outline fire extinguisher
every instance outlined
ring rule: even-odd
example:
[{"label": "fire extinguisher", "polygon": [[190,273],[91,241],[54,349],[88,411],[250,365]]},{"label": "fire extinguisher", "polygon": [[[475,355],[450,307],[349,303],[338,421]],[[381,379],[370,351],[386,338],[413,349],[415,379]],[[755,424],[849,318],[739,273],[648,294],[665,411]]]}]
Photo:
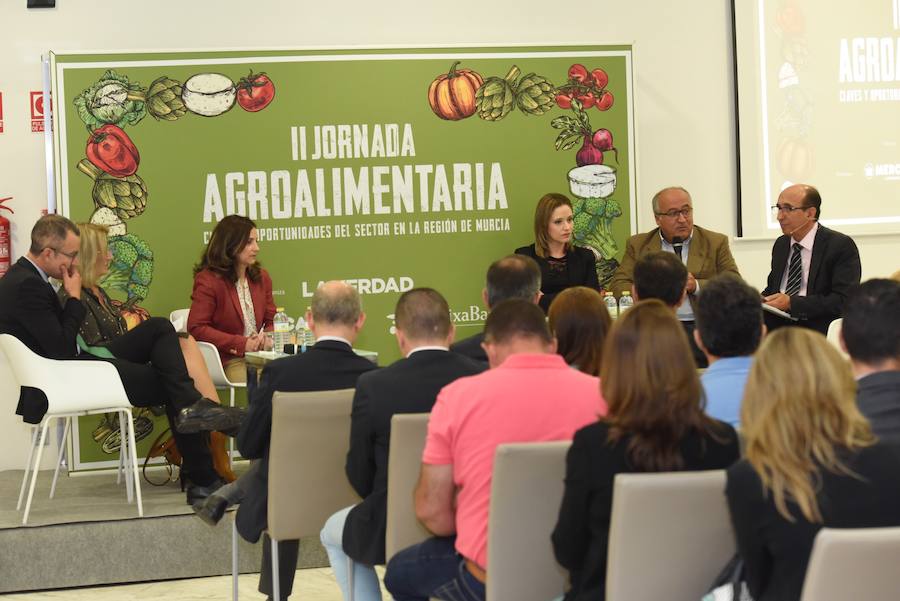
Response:
[{"label": "fire extinguisher", "polygon": [[[3,277],[10,268],[11,260],[11,242],[10,221],[0,213],[0,277]],[[4,202],[12,199],[11,196],[6,198],[0,198],[0,209],[7,210],[11,213],[15,213],[11,208],[3,205]]]}]

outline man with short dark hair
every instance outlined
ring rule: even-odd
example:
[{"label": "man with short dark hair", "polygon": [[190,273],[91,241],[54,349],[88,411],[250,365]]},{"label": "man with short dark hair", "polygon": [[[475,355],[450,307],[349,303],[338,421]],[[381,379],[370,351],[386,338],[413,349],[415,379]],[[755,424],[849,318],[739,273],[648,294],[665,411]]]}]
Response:
[{"label": "man with short dark hair", "polygon": [[[509,299],[520,299],[537,303],[541,296],[541,274],[539,266],[533,259],[525,255],[513,254],[493,262],[488,269],[486,276],[486,285],[482,292],[482,297],[485,307],[490,311],[496,304]],[[461,354],[486,364],[488,360],[482,345],[485,333],[481,332],[451,345],[451,351]]]},{"label": "man with short dark hair", "polygon": [[[237,530],[247,541],[256,542],[267,526],[268,462],[272,420],[272,398],[275,391],[294,392],[347,389],[355,387],[360,375],[377,368],[372,362],[356,354],[351,347],[365,321],[358,292],[347,283],[329,280],[316,289],[306,318],[317,342],[304,353],[275,360],[264,368],[258,385],[251,396],[246,420],[237,437],[237,446],[243,457],[256,460],[248,471],[235,482],[214,494],[198,512],[203,520],[214,525],[230,503],[241,502],[236,519]],[[299,551],[299,541],[279,541],[279,571],[281,595],[285,598],[290,595]],[[271,543],[265,535],[259,586],[260,592],[272,597]]]},{"label": "man with short dark hair", "polygon": [[632,294],[635,300],[659,299],[675,311],[680,306],[686,297],[686,284],[688,277],[688,272],[683,263],[677,259],[673,253],[659,251],[647,254],[635,263],[634,270],[634,280],[632,286]]},{"label": "man with short dark hair", "polygon": [[[443,387],[459,378],[479,373],[485,369],[481,364],[459,354],[448,352],[454,333],[447,302],[438,291],[428,288],[416,288],[402,294],[395,309],[396,337],[403,358],[385,368],[363,374],[358,381],[353,403],[350,445],[346,465],[347,478],[364,501],[336,513],[327,521],[321,533],[321,540],[327,551],[334,574],[346,600],[351,598],[349,587],[353,583],[353,598],[357,601],[376,601],[381,598],[378,578],[372,566],[384,564],[387,498],[387,470],[392,416],[396,414],[430,412],[438,393]],[[347,573],[348,556],[353,560],[353,578]]]},{"label": "man with short dark hair", "polygon": [[740,425],[740,406],[753,356],[765,331],[759,293],[734,274],[723,274],[708,281],[694,306],[696,322],[694,337],[696,343],[708,358],[709,366],[701,377],[706,399],[706,414],[737,427]]},{"label": "man with short dark hair", "polygon": [[890,443],[900,443],[900,282],[887,279],[872,279],[851,290],[845,305],[841,331],[841,345],[850,356],[853,370],[858,381],[857,398],[859,409],[870,422],[873,431],[880,440]]},{"label": "man with short dark hair", "polygon": [[[81,277],[76,268],[80,243],[80,230],[70,219],[57,215],[47,215],[40,218],[32,229],[30,250],[0,280],[0,333],[11,334],[37,354],[52,359],[104,360],[110,363],[117,369],[130,404],[142,407],[164,404],[176,443],[183,457],[182,473],[188,483],[186,494],[188,504],[204,499],[221,484],[214,470],[209,450],[200,431],[236,429],[243,413],[203,398],[188,375],[176,332],[167,319],[151,318],[102,347],[87,347],[77,334],[87,311],[81,301]],[[16,412],[28,423],[39,423],[47,410],[47,398],[41,390],[30,388],[22,388]],[[68,296],[63,307],[49,281],[50,276],[61,281]]]},{"label": "man with short dark hair", "polygon": [[503,443],[571,440],[575,431],[606,413],[606,406],[599,392],[599,379],[570,368],[556,352],[556,342],[549,331],[543,311],[531,301],[513,299],[496,304],[487,319],[483,344],[492,369],[451,383],[440,392],[431,415],[415,501],[417,517],[436,537],[398,552],[388,564],[384,583],[395,599],[484,599],[487,573],[487,520],[495,448]]},{"label": "man with short dark hair", "polygon": [[841,316],[845,300],[851,288],[861,281],[861,265],[858,250],[852,238],[819,224],[822,199],[817,189],[810,185],[796,184],[784,189],[779,195],[777,203],[772,207],[783,233],[775,242],[772,249],[771,269],[763,295],[765,304],[788,314],[797,321],[791,321],[770,313],[764,315],[769,330],[788,325],[797,325],[810,328],[826,334],[830,323]]}]

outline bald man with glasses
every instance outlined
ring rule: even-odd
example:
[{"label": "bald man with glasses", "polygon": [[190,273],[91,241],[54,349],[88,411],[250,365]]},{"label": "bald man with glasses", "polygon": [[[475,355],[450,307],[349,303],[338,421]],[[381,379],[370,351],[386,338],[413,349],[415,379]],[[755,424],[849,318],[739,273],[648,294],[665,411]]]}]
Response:
[{"label": "bald man with glasses", "polygon": [[783,233],[773,244],[771,269],[763,295],[765,304],[790,314],[794,321],[765,312],[766,325],[770,330],[787,325],[804,326],[826,334],[830,323],[842,315],[843,305],[850,291],[861,280],[861,264],[858,249],[850,237],[825,227],[818,222],[821,210],[821,196],[815,187],[804,184],[796,184],[784,189],[772,209]]},{"label": "bald man with glasses", "polygon": [[692,346],[693,355],[699,367],[707,366],[707,358],[696,345],[693,338],[694,322],[693,304],[702,290],[704,281],[722,273],[728,272],[740,275],[726,236],[694,225],[693,220],[692,200],[688,191],[681,187],[667,187],[656,193],[651,200],[657,227],[649,232],[631,236],[627,243],[625,254],[608,287],[618,298],[624,291],[631,291],[634,279],[634,265],[642,258],[651,253],[662,251],[674,253],[685,265],[688,271],[685,300],[677,309],[677,317],[684,327]]}]

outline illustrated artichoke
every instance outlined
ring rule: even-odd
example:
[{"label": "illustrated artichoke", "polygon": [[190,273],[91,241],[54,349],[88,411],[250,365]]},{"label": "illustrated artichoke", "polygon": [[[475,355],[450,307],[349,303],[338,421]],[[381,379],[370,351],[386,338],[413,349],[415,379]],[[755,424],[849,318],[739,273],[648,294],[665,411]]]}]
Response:
[{"label": "illustrated artichoke", "polygon": [[174,121],[188,112],[182,99],[182,83],[164,76],[153,81],[146,91],[146,107],[149,113],[157,119]]},{"label": "illustrated artichoke", "polygon": [[152,251],[146,242],[134,234],[127,234],[123,236],[113,236],[109,238],[108,245],[113,258],[108,275],[102,282],[105,287],[123,291],[127,294],[128,300],[126,304],[139,302],[146,298],[152,280],[154,260]]},{"label": "illustrated artichoke", "polygon": [[497,121],[504,118],[514,109],[515,105],[517,86],[517,79],[521,71],[514,65],[504,78],[496,77],[488,77],[476,93],[476,104],[479,118],[489,121]]},{"label": "illustrated artichoke", "polygon": [[122,220],[130,219],[141,214],[145,209],[148,196],[147,186],[141,177],[136,174],[125,177],[115,177],[97,168],[86,159],[82,159],[76,167],[94,180],[92,195],[96,208],[106,207],[110,209]]},{"label": "illustrated artichoke", "polygon": [[138,84],[112,70],[107,70],[100,80],[80,93],[73,101],[79,116],[90,132],[106,124],[112,124],[122,127],[136,124],[145,116],[144,95]]},{"label": "illustrated artichoke", "polygon": [[531,73],[522,78],[518,84],[516,97],[517,105],[524,113],[532,115],[541,115],[552,109],[555,105],[556,88],[549,80],[542,76]]}]

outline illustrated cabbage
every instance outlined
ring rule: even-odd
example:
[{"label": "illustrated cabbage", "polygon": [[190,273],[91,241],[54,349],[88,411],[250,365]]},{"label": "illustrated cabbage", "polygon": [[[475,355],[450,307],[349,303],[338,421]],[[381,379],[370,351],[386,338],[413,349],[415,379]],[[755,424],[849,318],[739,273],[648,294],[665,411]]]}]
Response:
[{"label": "illustrated cabbage", "polygon": [[118,74],[113,70],[107,70],[99,80],[80,93],[73,101],[79,116],[90,132],[106,124],[114,124],[120,127],[137,124],[146,114],[144,95],[139,84],[129,81],[128,77]]}]

